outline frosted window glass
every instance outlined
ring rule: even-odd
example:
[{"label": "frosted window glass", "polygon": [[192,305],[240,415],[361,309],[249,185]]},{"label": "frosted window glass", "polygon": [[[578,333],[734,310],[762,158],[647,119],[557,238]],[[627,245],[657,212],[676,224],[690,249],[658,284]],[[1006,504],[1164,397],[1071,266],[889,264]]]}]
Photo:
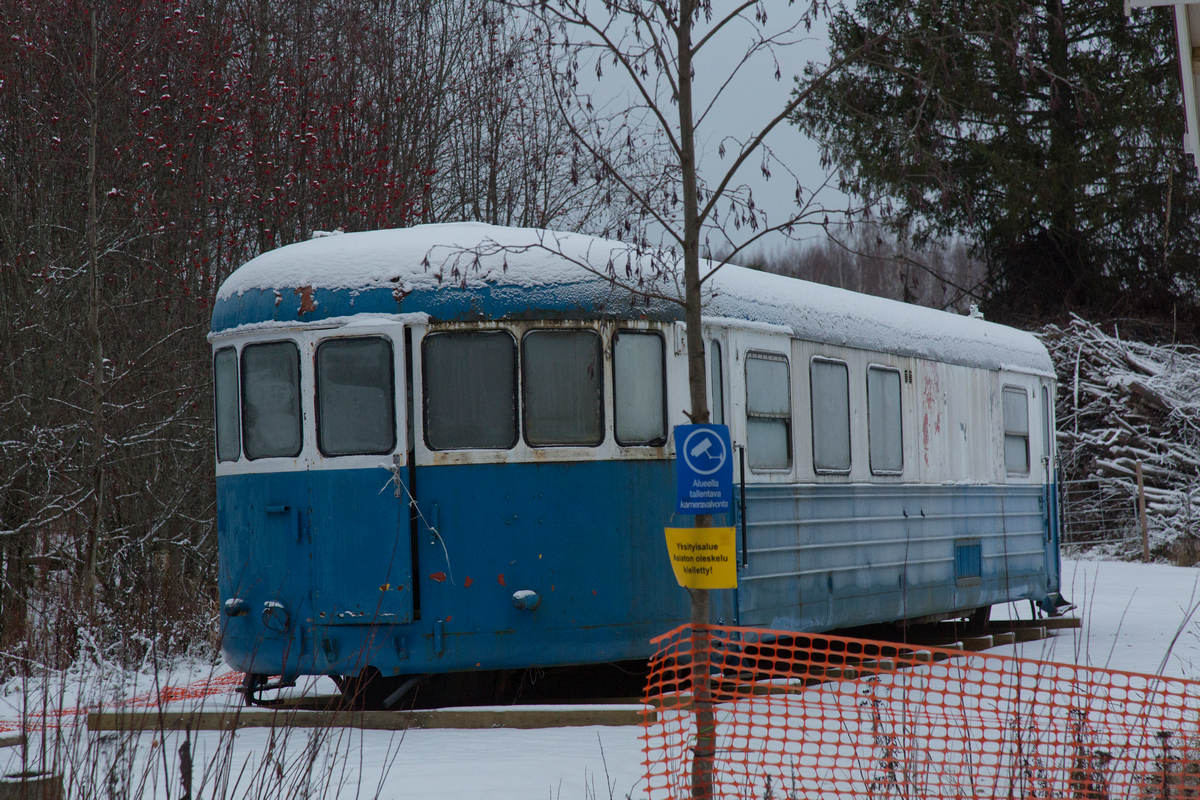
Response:
[{"label": "frosted window glass", "polygon": [[752,415],[790,416],[790,398],[787,361],[765,358],[751,354],[747,359],[746,367],[747,379],[747,412]]},{"label": "frosted window glass", "polygon": [[901,379],[898,371],[875,368],[869,368],[867,377],[868,403],[868,429],[870,464],[872,472],[901,472],[903,467],[901,398]]},{"label": "frosted window glass", "polygon": [[454,332],[429,334],[423,342],[423,371],[425,430],[426,440],[431,449],[508,449],[517,441],[516,384],[516,343],[507,332]]},{"label": "frosted window glass", "polygon": [[240,456],[240,412],[238,398],[238,371],[236,350],[232,348],[224,348],[217,352],[215,358],[215,411],[217,434],[217,453],[219,461],[236,461]]},{"label": "frosted window glass", "polygon": [[1005,435],[1004,448],[1006,471],[1011,474],[1029,474],[1028,420],[1028,406],[1027,395],[1024,389],[1012,387],[1005,387],[1002,392],[1003,415]]},{"label": "frosted window glass", "polygon": [[818,471],[833,472],[848,472],[851,465],[848,385],[848,367],[843,363],[814,360],[811,365],[812,419],[814,468]]},{"label": "frosted window glass", "polygon": [[295,457],[301,450],[300,373],[298,348],[290,341],[263,344],[247,345],[242,352],[242,375],[245,454],[251,459],[270,457]]},{"label": "frosted window glass", "polygon": [[751,469],[788,469],[790,465],[789,440],[789,426],[787,420],[748,418],[747,423],[747,453]]},{"label": "frosted window glass", "polygon": [[638,445],[659,444],[666,439],[664,361],[663,340],[655,333],[620,332],[613,339],[615,415],[615,433],[617,441],[624,445]]},{"label": "frosted window glass", "polygon": [[330,456],[360,454],[387,454],[394,448],[396,439],[392,349],[389,341],[383,338],[373,337],[325,341],[317,350],[318,443],[322,453]]},{"label": "frosted window glass", "polygon": [[603,404],[602,381],[603,371],[599,336],[591,331],[532,331],[523,338],[523,385],[525,436],[529,445],[597,445],[603,440],[602,408]]},{"label": "frosted window glass", "polygon": [[790,386],[788,364],[783,357],[774,358],[748,354],[746,362],[747,433],[747,458],[751,469],[788,469],[791,464]]},{"label": "frosted window glass", "polygon": [[711,343],[710,357],[711,361],[710,373],[712,404],[711,421],[715,424],[725,424],[723,389],[723,368],[720,343],[714,339]]},{"label": "frosted window glass", "polygon": [[1025,474],[1029,473],[1028,458],[1028,438],[1006,434],[1004,441],[1004,447],[1006,471],[1010,474]]}]

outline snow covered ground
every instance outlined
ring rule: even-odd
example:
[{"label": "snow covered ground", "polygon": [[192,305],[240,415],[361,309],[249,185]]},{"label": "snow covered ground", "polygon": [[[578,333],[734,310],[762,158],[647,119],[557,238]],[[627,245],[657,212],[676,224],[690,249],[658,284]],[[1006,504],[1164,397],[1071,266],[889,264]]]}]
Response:
[{"label": "snow covered ground", "polygon": [[[642,753],[638,727],[587,727],[528,731],[503,729],[382,731],[245,729],[237,733],[205,732],[190,734],[193,757],[193,798],[286,797],[424,798],[431,797],[546,798],[641,797]],[[1043,660],[1067,662],[1200,679],[1200,569],[1097,561],[1064,561],[1064,594],[1079,606],[1083,629],[1062,631],[1051,639],[998,648],[993,652]],[[92,733],[64,718],[62,758],[71,796],[180,798],[179,750],[185,735],[148,733],[133,737]],[[67,706],[132,696],[153,689],[153,676],[142,672],[134,683],[130,675],[68,675],[58,687]],[[0,697],[0,728],[18,724],[27,693],[11,682]],[[159,682],[182,686],[208,676],[203,666],[192,665],[158,677]],[[19,748],[0,751],[0,769],[7,773],[22,769]],[[206,710],[229,706],[239,701],[236,695],[222,694],[203,700]],[[996,609],[995,618],[1030,616],[1027,604]],[[324,678],[314,688],[321,693],[333,693],[333,684]],[[29,756],[35,760],[41,738],[34,737]]]}]

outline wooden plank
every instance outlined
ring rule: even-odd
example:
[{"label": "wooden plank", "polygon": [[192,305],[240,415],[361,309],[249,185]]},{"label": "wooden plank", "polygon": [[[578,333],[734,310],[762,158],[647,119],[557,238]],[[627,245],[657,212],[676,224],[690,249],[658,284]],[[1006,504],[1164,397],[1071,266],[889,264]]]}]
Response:
[{"label": "wooden plank", "polygon": [[1045,627],[1024,627],[1015,629],[1011,632],[1014,636],[1016,642],[1020,642],[1040,640],[1046,638],[1047,632]]},{"label": "wooden plank", "polygon": [[1001,630],[1013,630],[1021,628],[1035,628],[1042,627],[1048,630],[1082,628],[1080,617],[1062,617],[1049,617],[1033,620],[995,620],[990,623],[990,627]]},{"label": "wooden plank", "polygon": [[128,712],[94,712],[88,714],[88,728],[92,731],[182,730],[190,725],[192,730],[227,730],[254,727],[326,728],[339,727],[385,730],[428,729],[475,729],[498,728],[531,729],[588,726],[625,726],[640,725],[644,719],[642,710],[590,706],[581,708],[554,708],[516,707],[500,709],[447,709],[411,711],[310,711],[255,709],[186,713]]},{"label": "wooden plank", "polygon": [[[317,695],[289,696],[267,700],[257,707],[261,710],[313,711],[346,712],[353,710],[345,705],[341,694]],[[641,697],[627,697],[623,698],[588,698],[575,701],[590,706],[625,705],[639,705],[643,702]],[[562,705],[569,701],[529,701],[521,704],[535,707],[542,705]]]},{"label": "wooden plank", "polygon": [[993,637],[989,635],[988,636],[970,637],[965,637],[961,640],[962,648],[966,651],[976,652],[988,649],[993,646]]},{"label": "wooden plank", "polygon": [[25,734],[21,733],[16,735],[0,736],[0,748],[24,745],[26,742]]},{"label": "wooden plank", "polygon": [[1080,619],[1075,617],[1051,617],[1037,620],[1037,622],[1048,630],[1071,629],[1078,629],[1082,627],[1082,623]]},{"label": "wooden plank", "polygon": [[258,708],[267,709],[314,711],[327,711],[334,712],[346,710],[343,706],[343,697],[339,694],[334,695],[323,695],[284,697],[266,701]]}]

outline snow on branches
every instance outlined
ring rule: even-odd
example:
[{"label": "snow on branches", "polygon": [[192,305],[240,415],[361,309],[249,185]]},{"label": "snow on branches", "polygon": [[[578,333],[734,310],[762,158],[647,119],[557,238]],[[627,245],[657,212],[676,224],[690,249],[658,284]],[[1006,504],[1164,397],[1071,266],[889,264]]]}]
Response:
[{"label": "snow on branches", "polygon": [[[1195,506],[1200,503],[1200,349],[1189,345],[1156,345],[1122,339],[1115,325],[1111,334],[1074,314],[1066,326],[1047,325],[1038,333],[1054,361],[1058,379],[1057,422],[1060,459],[1066,481],[1093,480],[1099,492],[1121,500],[1131,511],[1137,498],[1136,466],[1141,461],[1153,552],[1161,556],[1181,557],[1181,547],[1191,542]],[[1069,501],[1063,512],[1069,517],[1073,510]]]}]

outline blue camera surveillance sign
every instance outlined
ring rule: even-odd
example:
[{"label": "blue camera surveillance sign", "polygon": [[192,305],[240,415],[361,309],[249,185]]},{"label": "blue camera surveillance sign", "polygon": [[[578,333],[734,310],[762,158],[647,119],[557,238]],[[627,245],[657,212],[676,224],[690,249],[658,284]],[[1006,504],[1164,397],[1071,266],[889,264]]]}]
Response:
[{"label": "blue camera surveillance sign", "polygon": [[674,430],[676,450],[677,482],[677,513],[696,515],[729,512],[732,506],[733,488],[732,449],[728,426],[705,424],[676,426]]}]

